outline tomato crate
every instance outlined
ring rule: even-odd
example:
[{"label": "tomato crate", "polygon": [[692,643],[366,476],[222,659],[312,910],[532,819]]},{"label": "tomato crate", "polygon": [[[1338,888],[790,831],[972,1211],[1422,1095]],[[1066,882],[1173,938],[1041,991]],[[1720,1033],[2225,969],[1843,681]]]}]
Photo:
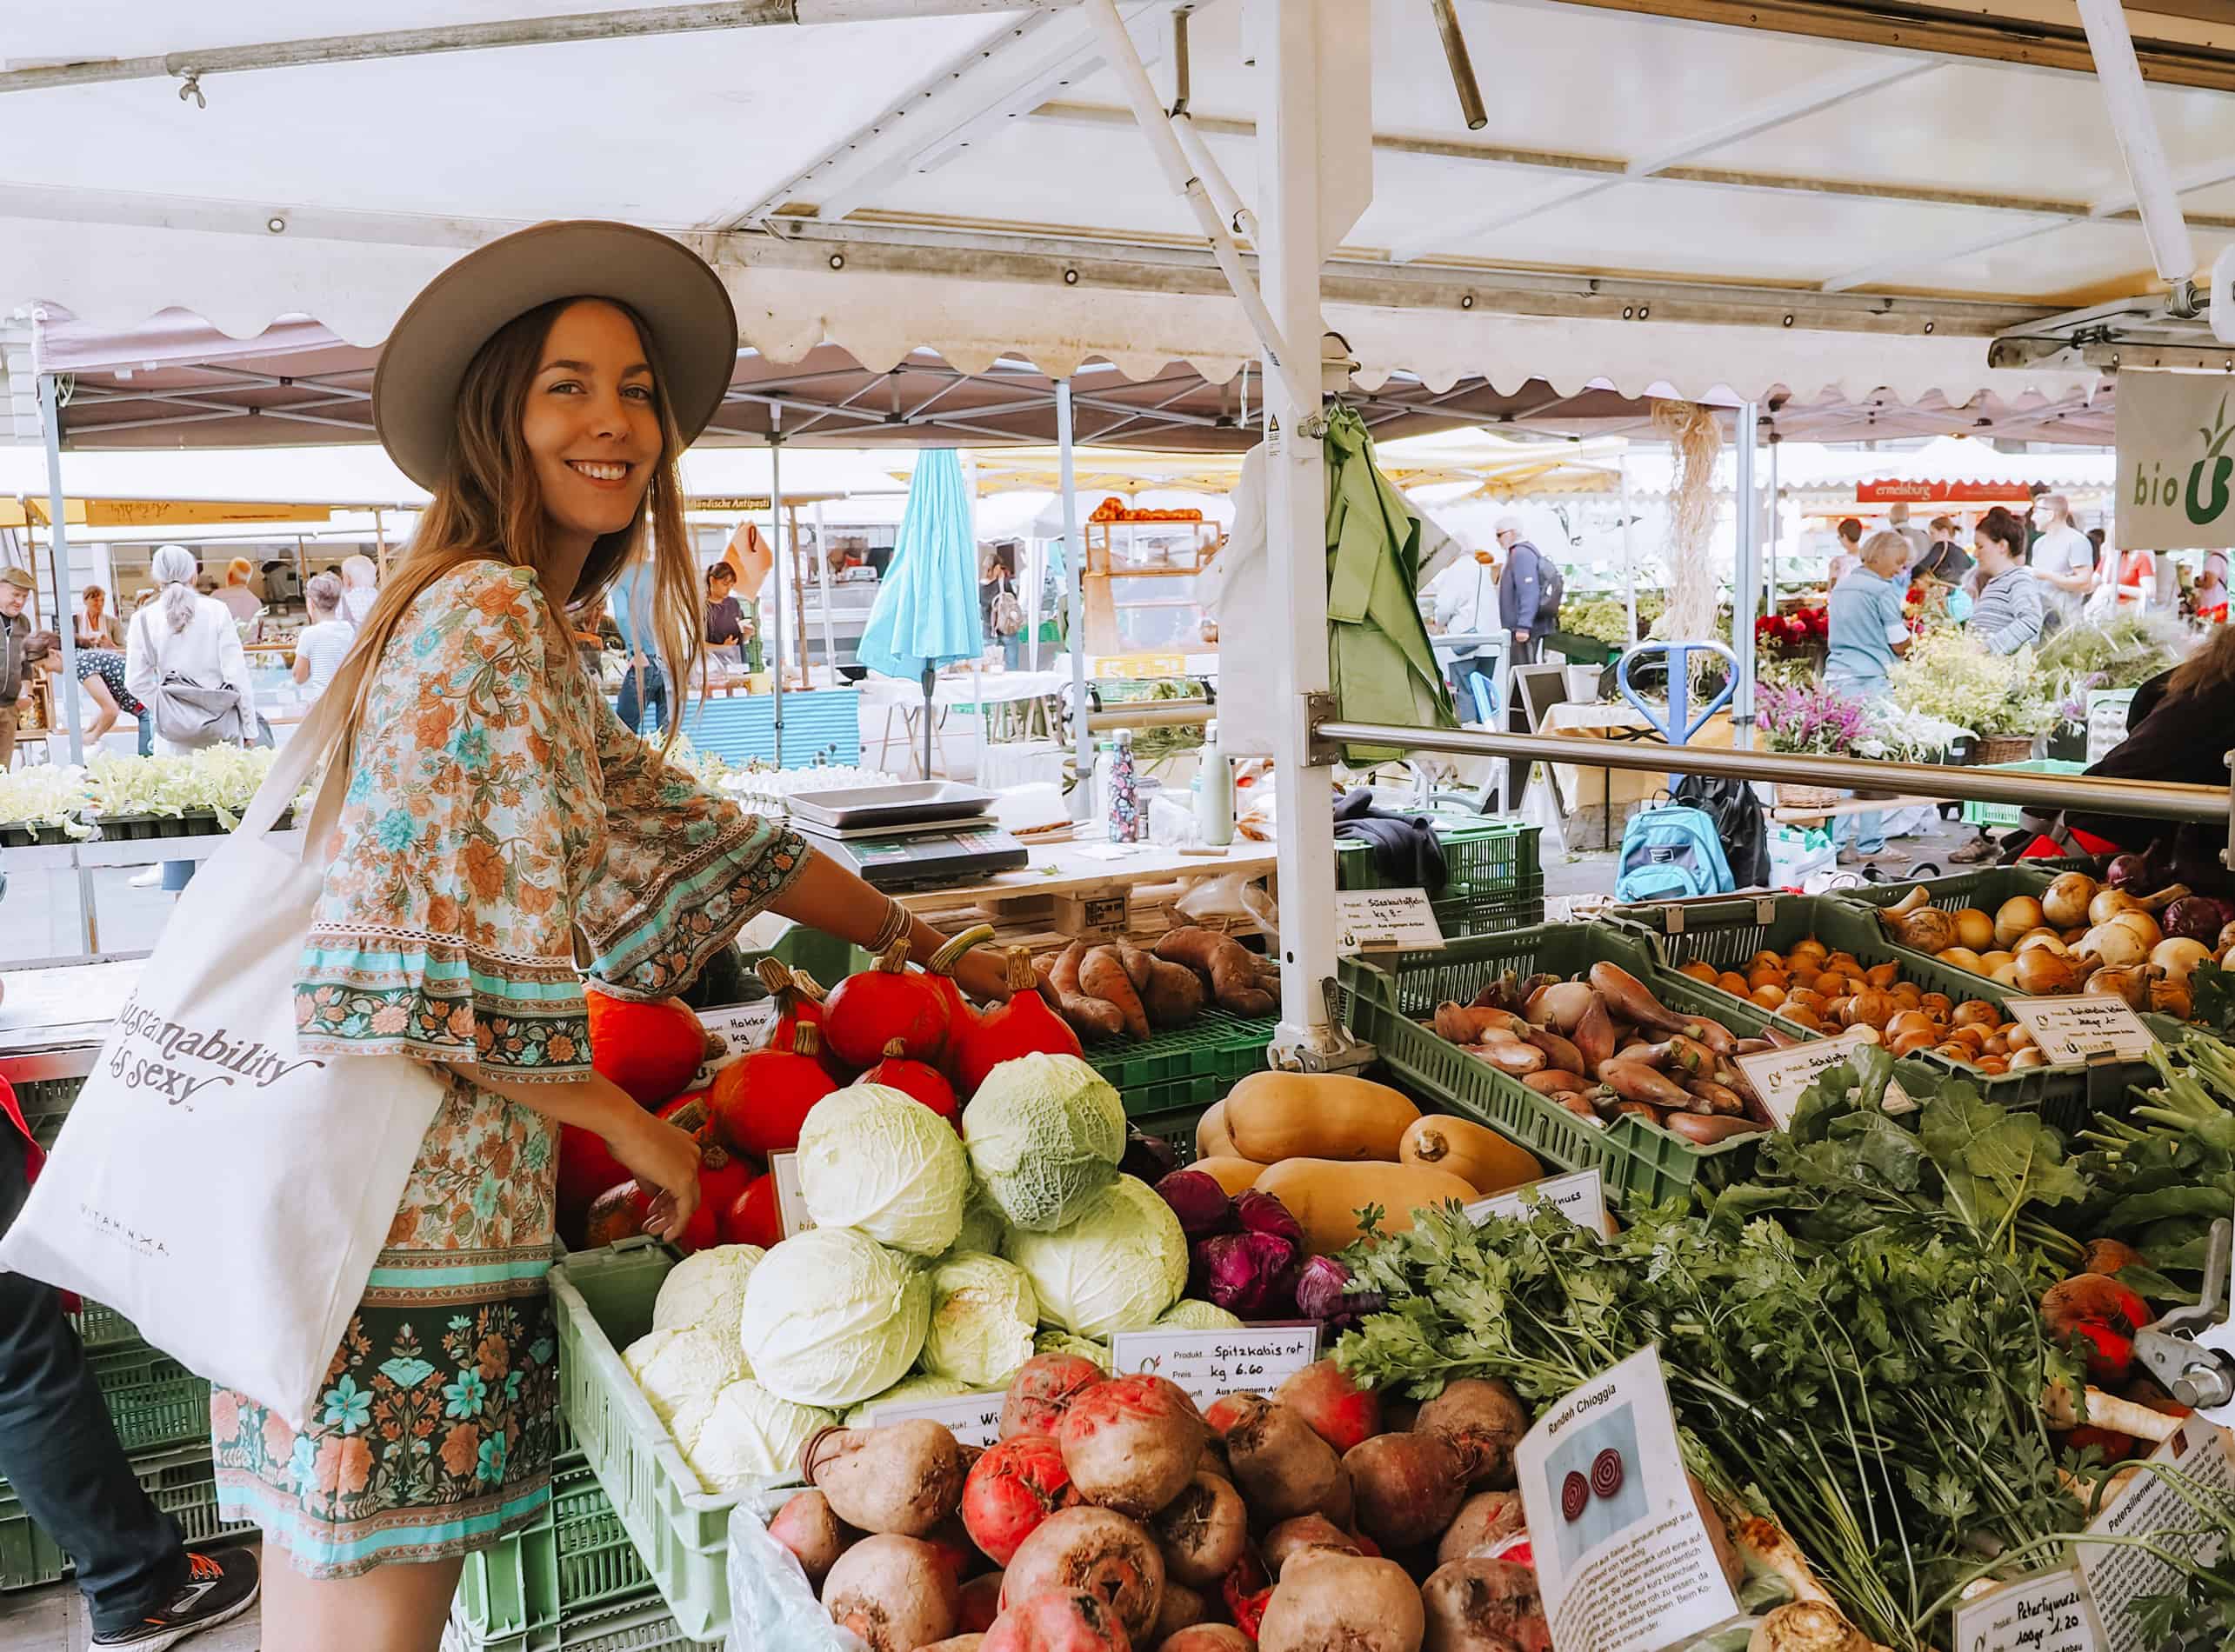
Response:
[{"label": "tomato crate", "polygon": [[1193,1025],[1158,1033],[1146,1042],[1091,1045],[1085,1060],[1119,1092],[1128,1116],[1163,1113],[1177,1108],[1207,1107],[1239,1080],[1268,1066],[1267,1051],[1278,1023],[1278,1016],[1244,1017],[1210,1007]]},{"label": "tomato crate", "polygon": [[1684,977],[1656,976],[1654,948],[1644,935],[1597,924],[1559,924],[1451,942],[1442,949],[1344,958],[1338,964],[1346,1024],[1353,1035],[1376,1045],[1382,1061],[1405,1086],[1447,1109],[1488,1124],[1560,1170],[1600,1169],[1609,1201],[1632,1209],[1717,1191],[1748,1173],[1757,1140],[1743,1135],[1709,1147],[1692,1143],[1655,1124],[1625,1115],[1609,1125],[1585,1120],[1439,1037],[1420,1022],[1446,999],[1466,1003],[1498,976],[1546,971],[1571,977],[1605,960],[1645,981],[1671,1010],[1712,1016],[1738,1036],[1757,1036],[1770,1017],[1758,1007],[1742,1005]]},{"label": "tomato crate", "polygon": [[[1540,826],[1473,816],[1458,816],[1455,824],[1429,815],[1444,854],[1447,883],[1433,898],[1471,901],[1492,905],[1525,897],[1533,881],[1535,896],[1541,901],[1543,889],[1539,854]],[[1372,844],[1363,842],[1339,841],[1335,844],[1338,889],[1371,889],[1394,887],[1380,874],[1374,862]]]},{"label": "tomato crate", "polygon": [[[1653,984],[1657,991],[1687,962],[1702,962],[1743,975],[1753,956],[1765,949],[1782,953],[1811,936],[1868,966],[1891,963],[1924,991],[1989,1003],[2001,1014],[2009,992],[1991,981],[1894,942],[1871,909],[1843,903],[1831,897],[1771,894],[1725,896],[1613,908],[1607,921],[1647,936],[1658,958]],[[1936,1078],[1963,1077],[1996,1105],[2038,1110],[2046,1122],[2068,1132],[2078,1129],[2097,1111],[2123,1116],[2130,1105],[2130,1086],[2153,1075],[2147,1062],[2102,1060],[2082,1066],[2042,1067],[1992,1076],[1926,1050],[1910,1057]],[[1691,983],[1730,1009],[1750,1003],[1709,983]],[[2153,1016],[2148,1018],[2162,1040],[2178,1037],[2178,1024]],[[1771,1011],[1771,1018],[1795,1036],[1808,1036],[1810,1030]]]},{"label": "tomato crate", "polygon": [[639,1236],[600,1249],[570,1254],[552,1266],[550,1284],[560,1342],[564,1410],[584,1458],[684,1637],[718,1641],[728,1634],[730,1603],[726,1570],[730,1515],[741,1501],[751,1500],[771,1515],[786,1493],[707,1493],[623,1363],[620,1350],[649,1330],[658,1288],[678,1256],[655,1240]]},{"label": "tomato crate", "polygon": [[[214,1469],[207,1440],[197,1444],[146,1455],[134,1459],[134,1473],[150,1498],[177,1522],[187,1543],[209,1543],[224,1535],[248,1529],[250,1522],[225,1522],[219,1517]],[[54,1582],[69,1575],[74,1568],[58,1547],[32,1522],[17,1499],[0,1493],[0,1591],[10,1591]]]},{"label": "tomato crate", "polygon": [[657,1597],[650,1577],[606,1494],[578,1449],[564,1452],[554,1462],[551,1502],[537,1525],[467,1557],[453,1605],[451,1628],[460,1652],[533,1652],[557,1645],[562,1623],[570,1615],[624,1603],[637,1605]]}]

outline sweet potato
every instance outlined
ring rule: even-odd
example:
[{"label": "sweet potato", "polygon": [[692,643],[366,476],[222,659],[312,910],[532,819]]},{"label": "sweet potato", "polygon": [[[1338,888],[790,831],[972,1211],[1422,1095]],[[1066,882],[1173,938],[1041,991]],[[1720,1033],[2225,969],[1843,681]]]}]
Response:
[{"label": "sweet potato", "polygon": [[811,1586],[819,1590],[832,1564],[860,1535],[849,1530],[832,1511],[826,1496],[820,1490],[807,1490],[789,1498],[769,1524],[769,1535],[798,1558]]},{"label": "sweet potato", "polygon": [[877,1534],[864,1539],[839,1557],[826,1576],[821,1599],[832,1621],[862,1638],[871,1652],[915,1652],[954,1633],[959,1609],[959,1589],[945,1562],[931,1544],[897,1534]]},{"label": "sweet potato", "polygon": [[983,1633],[990,1629],[1000,1613],[999,1601],[1004,1574],[994,1570],[969,1580],[962,1585],[959,1593],[958,1627],[964,1632]]},{"label": "sweet potato", "polygon": [[1106,943],[1118,957],[1137,992],[1146,994],[1152,975],[1152,965],[1158,961],[1151,952],[1123,938]]},{"label": "sweet potato", "polygon": [[1467,1558],[1489,1549],[1526,1529],[1526,1515],[1518,1493],[1511,1489],[1479,1492],[1467,1499],[1438,1542],[1436,1557],[1439,1564]]},{"label": "sweet potato", "polygon": [[1157,959],[1144,953],[1150,966],[1149,980],[1139,989],[1152,1027],[1168,1029],[1190,1025],[1200,1016],[1207,996],[1203,979],[1184,965]]},{"label": "sweet potato", "polygon": [[1230,1480],[1199,1471],[1180,1492],[1153,1514],[1148,1523],[1160,1547],[1168,1576],[1195,1588],[1215,1587],[1243,1556],[1249,1542],[1249,1516],[1240,1495]]},{"label": "sweet potato", "polygon": [[1089,1389],[1106,1380],[1106,1373],[1091,1361],[1074,1354],[1051,1353],[1034,1356],[1017,1369],[1007,1389],[1001,1416],[1000,1436],[1004,1440],[1020,1434],[1056,1435],[1073,1401]]},{"label": "sweet potato", "polygon": [[1264,1564],[1277,1580],[1282,1574],[1284,1566],[1291,1558],[1305,1550],[1317,1549],[1355,1555],[1362,1552],[1348,1533],[1324,1516],[1314,1513],[1280,1522],[1267,1534],[1261,1549]]},{"label": "sweet potato", "polygon": [[1420,1592],[1401,1566],[1389,1560],[1327,1555],[1292,1569],[1275,1588],[1258,1628],[1259,1652],[1421,1652],[1425,1623]]},{"label": "sweet potato", "polygon": [[1171,930],[1159,940],[1155,949],[1157,957],[1187,966],[1207,981],[1216,1003],[1233,1014],[1252,1016],[1268,1015],[1278,1007],[1277,996],[1260,987],[1257,956],[1234,938],[1190,925]]},{"label": "sweet potato", "polygon": [[1064,1463],[1081,1497],[1135,1518],[1146,1518],[1172,1499],[1195,1476],[1207,1429],[1188,1393],[1166,1379],[1149,1375],[1127,1375],[1098,1383],[1074,1400],[1057,1433]]},{"label": "sweet potato", "polygon": [[848,1524],[866,1532],[922,1536],[957,1510],[965,1475],[961,1451],[949,1429],[926,1419],[859,1429],[825,1428],[811,1439],[802,1455],[803,1477],[824,1494],[833,1512]]},{"label": "sweet potato", "polygon": [[1447,1383],[1441,1394],[1421,1404],[1415,1428],[1441,1430],[1475,1455],[1469,1482],[1471,1489],[1511,1489],[1515,1483],[1513,1450],[1530,1427],[1530,1416],[1508,1385],[1493,1379],[1462,1379]]},{"label": "sweet potato", "polygon": [[1152,1035],[1143,1002],[1116,952],[1108,946],[1090,947],[1080,962],[1079,973],[1081,989],[1089,996],[1102,999],[1117,1006],[1123,1018],[1125,1032],[1137,1041],[1144,1042]]},{"label": "sweet potato", "polygon": [[1160,1644],[1182,1630],[1205,1622],[1211,1615],[1210,1602],[1197,1589],[1172,1581],[1168,1574],[1158,1621],[1151,1631],[1149,1643]]},{"label": "sweet potato", "polygon": [[1552,1643],[1534,1571],[1531,1567],[1509,1561],[1476,1557],[1451,1562],[1440,1566],[1420,1588],[1424,1621],[1424,1652],[1551,1652]]},{"label": "sweet potato", "polygon": [[1357,1528],[1385,1550],[1405,1550],[1433,1541],[1451,1523],[1464,1499],[1476,1455],[1443,1431],[1418,1426],[1412,1432],[1377,1436],[1351,1449],[1342,1459],[1352,1482]]},{"label": "sweet potato", "polygon": [[1118,1006],[1084,992],[1079,983],[1080,965],[1088,947],[1084,942],[1074,942],[1051,961],[1044,956],[1035,961],[1036,970],[1040,970],[1054,996],[1057,1010],[1082,1039],[1107,1039],[1123,1036],[1125,1030],[1124,1017]]},{"label": "sweet potato", "polygon": [[1078,1507],[1059,1512],[1038,1527],[1018,1549],[1004,1573],[1003,1600],[1004,1616],[1018,1603],[1049,1590],[1090,1595],[1114,1611],[1128,1640],[1146,1640],[1159,1614],[1165,1573],[1163,1560],[1155,1541],[1142,1525],[1111,1510]]},{"label": "sweet potato", "polygon": [[1376,1390],[1358,1389],[1330,1356],[1317,1361],[1285,1379],[1272,1396],[1277,1403],[1293,1410],[1339,1455],[1381,1429],[1381,1401]]},{"label": "sweet potato", "polygon": [[1078,1590],[1048,1589],[1017,1602],[1005,1609],[982,1641],[977,1652],[1132,1652],[1132,1644],[1115,1610],[1095,1595]]},{"label": "sweet potato", "polygon": [[1258,1652],[1257,1642],[1233,1625],[1202,1623],[1181,1630],[1165,1639],[1152,1652]]},{"label": "sweet potato", "polygon": [[1223,1436],[1237,1482],[1254,1518],[1269,1525],[1316,1511],[1335,1489],[1342,1461],[1298,1412],[1258,1396],[1226,1396],[1241,1399],[1234,1419]]}]

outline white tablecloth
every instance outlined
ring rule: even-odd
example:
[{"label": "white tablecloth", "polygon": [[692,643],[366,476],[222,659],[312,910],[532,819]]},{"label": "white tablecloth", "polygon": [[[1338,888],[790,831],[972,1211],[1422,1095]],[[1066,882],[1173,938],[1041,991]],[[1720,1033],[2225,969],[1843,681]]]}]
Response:
[{"label": "white tablecloth", "polygon": [[[1069,669],[1036,671],[974,671],[967,675],[942,675],[935,680],[933,704],[941,710],[970,704],[994,704],[1027,701],[1059,694],[1071,685]],[[870,674],[857,686],[864,707],[917,709],[924,701],[920,683]]]}]

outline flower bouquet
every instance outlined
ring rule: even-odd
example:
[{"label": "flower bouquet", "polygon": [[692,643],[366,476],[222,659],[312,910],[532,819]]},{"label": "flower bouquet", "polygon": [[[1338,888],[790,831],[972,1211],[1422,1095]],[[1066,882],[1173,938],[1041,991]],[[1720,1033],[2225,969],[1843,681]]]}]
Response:
[{"label": "flower bouquet", "polygon": [[[1838,756],[1851,754],[1875,734],[1871,709],[1862,703],[1818,683],[1797,685],[1768,682],[1757,689],[1756,716],[1768,750]],[[1822,807],[1840,800],[1838,789],[1777,783],[1775,798],[1779,804],[1795,807]]]},{"label": "flower bouquet", "polygon": [[2016,761],[2054,721],[2053,688],[2044,680],[2030,649],[1998,656],[1968,635],[1953,629],[1929,629],[1917,638],[1908,655],[1891,669],[1892,701],[1903,709],[1965,727],[1978,738],[1977,761]]}]

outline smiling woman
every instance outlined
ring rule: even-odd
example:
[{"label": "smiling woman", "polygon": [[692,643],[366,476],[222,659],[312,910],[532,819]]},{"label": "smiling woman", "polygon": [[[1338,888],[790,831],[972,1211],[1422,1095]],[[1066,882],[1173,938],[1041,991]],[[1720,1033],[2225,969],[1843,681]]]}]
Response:
[{"label": "smiling woman", "polygon": [[[697,575],[684,527],[677,458],[717,406],[735,352],[735,320],[718,278],[678,243],[627,225],[540,225],[462,259],[414,303],[384,350],[374,394],[375,420],[393,457],[434,496],[329,691],[350,708],[333,758],[349,776],[335,853],[296,977],[296,1017],[306,1056],[399,1055],[444,1069],[451,1078],[309,1422],[300,1433],[244,1394],[220,1392],[211,1422],[224,1508],[265,1529],[265,1622],[286,1625],[291,1646],[434,1652],[464,1555],[533,1522],[546,1510],[557,1405],[557,1351],[547,1290],[558,1126],[592,1130],[653,1198],[647,1231],[681,1234],[699,1198],[697,1146],[593,1070],[583,967],[609,996],[657,1003],[684,987],[752,915],[770,908],[860,944],[906,937],[922,959],[945,939],[782,829],[708,792],[622,724],[576,657],[566,610],[639,585],[637,643],[683,682],[704,646]],[[977,996],[1006,996],[991,960],[962,983]]]}]

